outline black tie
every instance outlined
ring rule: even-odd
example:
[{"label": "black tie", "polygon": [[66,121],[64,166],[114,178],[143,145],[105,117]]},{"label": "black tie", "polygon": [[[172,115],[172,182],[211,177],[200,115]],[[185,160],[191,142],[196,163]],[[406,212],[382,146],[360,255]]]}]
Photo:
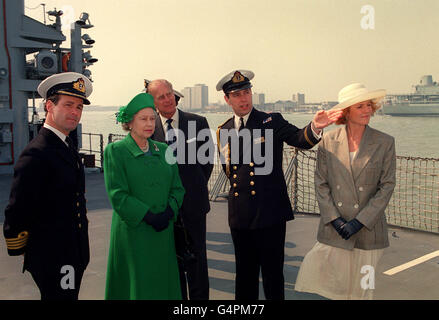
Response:
[{"label": "black tie", "polygon": [[[166,138],[166,142],[169,146],[177,141],[176,133],[174,131],[172,136],[170,136],[171,130],[173,130],[173,128],[171,124],[173,120],[172,118],[167,120],[166,121],[167,125]],[[174,152],[174,156],[178,155],[177,154],[177,149],[175,149]]]},{"label": "black tie", "polygon": [[67,135],[65,141],[67,142],[69,150],[71,151],[75,158],[78,163],[80,163],[81,162],[79,154],[74,145],[72,139],[68,136]]},{"label": "black tie", "polygon": [[244,127],[244,121],[243,117],[240,117],[240,126],[238,131],[241,131]]},{"label": "black tie", "polygon": [[75,149],[72,139],[68,136],[67,135],[65,140],[69,148],[69,149],[74,150],[75,150]]},{"label": "black tie", "polygon": [[[243,144],[244,146],[243,138],[242,136],[239,136],[239,164],[243,164],[243,157],[244,151]],[[240,117],[240,125],[238,131],[238,132],[242,130],[244,127],[244,121],[243,117]]]}]

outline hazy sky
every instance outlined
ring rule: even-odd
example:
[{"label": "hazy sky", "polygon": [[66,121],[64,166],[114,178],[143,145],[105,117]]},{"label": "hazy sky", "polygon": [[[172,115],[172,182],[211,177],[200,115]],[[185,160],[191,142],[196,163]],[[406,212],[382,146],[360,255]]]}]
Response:
[{"label": "hazy sky", "polygon": [[[123,1],[83,0],[25,0],[25,7],[35,8],[42,2],[46,3],[46,10],[65,9],[66,17],[72,15],[76,18],[84,11],[88,12],[94,28],[84,31],[97,41],[90,53],[100,61],[90,68],[94,82],[94,91],[91,97],[92,104],[107,105],[124,105],[143,88],[143,79],[167,78],[177,90],[203,82],[209,87],[209,102],[223,101],[223,95],[215,90],[216,83],[226,74],[236,69],[248,69],[254,71],[253,92],[265,93],[267,102],[290,99],[295,92],[305,93],[307,103],[325,100],[337,100],[338,91],[351,82],[361,82],[372,89],[383,88],[392,93],[411,91],[422,75],[432,74],[435,81],[439,80],[439,0],[252,0],[127,0]],[[371,5],[374,11],[374,29],[364,29],[364,23],[371,23],[371,10],[360,13],[364,5]],[[36,9],[26,9],[26,14],[43,22],[42,6]],[[65,29],[64,34],[70,39],[70,31]],[[62,46],[69,47],[69,42]]]}]

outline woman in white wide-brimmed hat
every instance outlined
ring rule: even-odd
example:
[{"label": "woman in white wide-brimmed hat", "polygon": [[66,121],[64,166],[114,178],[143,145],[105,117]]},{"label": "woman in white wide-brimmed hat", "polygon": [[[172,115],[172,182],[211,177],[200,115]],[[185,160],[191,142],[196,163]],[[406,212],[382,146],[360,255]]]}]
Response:
[{"label": "woman in white wide-brimmed hat", "polygon": [[326,133],[319,144],[315,175],[315,188],[321,216],[317,237],[317,242],[304,258],[296,281],[295,290],[315,293],[331,299],[372,299],[375,282],[375,268],[385,249],[389,245],[385,211],[392,194],[395,184],[396,159],[394,138],[368,126],[370,118],[380,106],[380,101],[385,97],[385,90],[368,91],[364,85],[356,83],[347,86],[339,92],[339,103],[330,110],[343,110],[343,115],[336,123],[345,125]]}]

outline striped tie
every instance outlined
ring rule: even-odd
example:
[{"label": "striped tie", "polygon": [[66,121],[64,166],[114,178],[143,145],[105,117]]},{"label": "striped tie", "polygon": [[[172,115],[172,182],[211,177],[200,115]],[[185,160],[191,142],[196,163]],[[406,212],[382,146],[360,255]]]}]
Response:
[{"label": "striped tie", "polygon": [[[170,119],[166,120],[167,125],[166,134],[166,143],[169,145],[174,144],[177,140],[176,134],[175,131],[171,137],[170,133],[172,129],[173,130],[174,129],[171,124],[173,120],[174,119]],[[177,149],[175,149],[174,151],[174,155],[176,158],[177,154]]]}]

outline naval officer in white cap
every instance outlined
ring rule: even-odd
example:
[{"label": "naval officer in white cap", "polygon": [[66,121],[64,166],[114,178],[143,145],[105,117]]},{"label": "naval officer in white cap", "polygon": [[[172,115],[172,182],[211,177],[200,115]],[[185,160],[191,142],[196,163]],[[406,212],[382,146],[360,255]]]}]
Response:
[{"label": "naval officer in white cap", "polygon": [[82,277],[89,260],[88,221],[86,215],[84,170],[77,151],[72,145],[68,136],[71,131],[75,129],[81,118],[83,105],[90,104],[88,97],[92,91],[92,84],[88,78],[78,73],[68,72],[51,76],[42,81],[38,88],[38,92],[45,101],[46,118],[44,126],[23,151],[14,168],[14,175],[9,202],[5,210],[4,232],[9,256],[24,255],[24,269],[30,272],[41,293],[41,299],[60,300],[77,300]]},{"label": "naval officer in white cap", "polygon": [[[286,222],[294,218],[282,169],[283,143],[303,149],[309,149],[319,142],[323,128],[331,124],[341,116],[341,111],[328,114],[324,111],[319,111],[308,125],[301,130],[285,120],[280,113],[266,113],[255,109],[252,104],[251,81],[255,74],[248,70],[235,70],[225,76],[218,82],[216,89],[225,93],[225,100],[233,110],[234,115],[219,127],[217,132],[218,146],[225,159],[223,168],[230,181],[230,188],[228,200],[229,225],[235,250],[236,271],[235,298],[239,300],[258,300],[259,273],[262,272],[263,287],[266,299],[284,300],[284,282],[283,271]],[[272,170],[263,174],[257,174],[266,163],[258,163],[255,150],[261,150],[267,161],[272,164]],[[232,143],[233,133],[245,137],[246,132],[250,139],[239,144]],[[239,161],[234,161],[234,154],[238,154]]]}]

